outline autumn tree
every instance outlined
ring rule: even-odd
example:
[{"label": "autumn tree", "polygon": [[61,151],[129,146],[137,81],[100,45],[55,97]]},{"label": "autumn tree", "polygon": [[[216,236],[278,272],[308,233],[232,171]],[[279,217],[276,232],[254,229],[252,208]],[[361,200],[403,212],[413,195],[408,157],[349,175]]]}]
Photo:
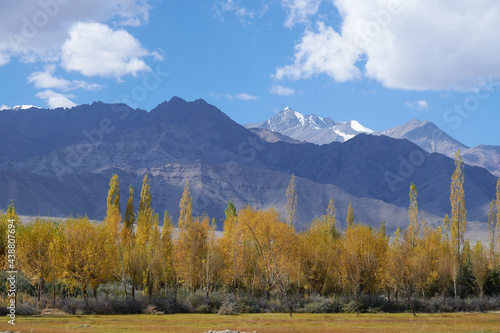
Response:
[{"label": "autumn tree", "polygon": [[464,183],[464,165],[459,149],[455,155],[455,170],[452,176],[452,180],[450,190],[450,199],[452,211],[451,216],[449,220],[450,238],[454,256],[453,261],[453,279],[455,296],[460,295],[461,289],[461,284],[463,268],[463,249],[467,223],[466,218],[465,197],[463,185]]},{"label": "autumn tree", "polygon": [[225,211],[225,219],[223,229],[223,234],[219,242],[220,244],[220,249],[225,261],[223,278],[225,283],[235,289],[240,284],[241,270],[241,264],[242,246],[237,212],[234,204],[231,199],[227,204]]},{"label": "autumn tree", "polygon": [[489,263],[490,269],[496,269],[498,261],[497,239],[497,207],[496,203],[493,198],[489,206],[488,223],[488,230],[489,252]]},{"label": "autumn tree", "polygon": [[440,278],[439,274],[440,256],[440,249],[443,244],[442,233],[440,228],[434,228],[424,222],[418,227],[421,231],[421,236],[416,241],[416,245],[414,251],[414,276],[415,286],[421,293],[424,300],[426,296],[426,291],[430,289]]},{"label": "autumn tree", "polygon": [[483,297],[484,295],[484,287],[489,274],[487,253],[481,242],[482,241],[477,241],[473,248],[471,252],[472,270],[472,274],[479,290],[480,296]]},{"label": "autumn tree", "polygon": [[149,175],[145,174],[141,191],[139,209],[137,216],[137,227],[135,243],[136,247],[135,251],[141,253],[139,261],[142,273],[142,281],[139,283],[144,287],[143,291],[149,295],[150,299],[152,298],[153,290],[157,288],[163,276],[160,265],[164,264],[161,257],[161,251],[160,247],[161,241],[161,234],[159,228],[159,217],[151,206],[152,198],[150,191],[150,186],[148,176]]},{"label": "autumn tree", "polygon": [[69,286],[75,286],[81,288],[83,292],[84,299],[88,301],[87,287],[93,288],[95,297],[97,289],[101,284],[109,282],[110,277],[109,273],[116,264],[113,260],[114,256],[109,254],[113,249],[113,242],[105,228],[101,225],[96,225],[92,223],[86,218],[69,219],[64,226],[63,237],[62,252],[66,255],[62,258],[63,276]]},{"label": "autumn tree", "polygon": [[414,292],[416,284],[416,275],[415,273],[417,264],[413,248],[408,240],[407,233],[403,235],[399,227],[395,233],[395,237],[390,246],[388,265],[388,270],[392,285],[396,291],[400,291],[404,293],[414,316],[415,316],[415,310],[411,301],[412,293]]},{"label": "autumn tree", "polygon": [[165,210],[164,215],[163,224],[161,232],[161,250],[164,262],[163,266],[164,284],[165,286],[169,285],[175,288],[177,287],[177,276],[175,271],[174,260],[174,245],[173,241],[174,235],[174,227],[168,210]]},{"label": "autumn tree", "polygon": [[343,277],[346,285],[354,295],[357,306],[357,310],[358,316],[360,311],[359,304],[359,297],[361,293],[369,290],[372,285],[376,284],[382,271],[381,265],[384,261],[385,253],[387,250],[387,238],[378,233],[367,226],[357,224],[347,228],[342,239],[342,261]]},{"label": "autumn tree", "polygon": [[192,222],[193,218],[192,211],[192,198],[190,194],[189,180],[186,179],[184,190],[181,198],[180,205],[180,214],[178,222],[178,226],[181,230],[185,230]]},{"label": "autumn tree", "polygon": [[346,220],[347,226],[348,227],[349,227],[353,226],[354,222],[354,214],[352,202],[349,202],[347,216]]},{"label": "autumn tree", "polygon": [[175,266],[180,278],[191,290],[195,291],[202,288],[206,277],[206,272],[204,264],[207,257],[207,244],[209,236],[210,222],[209,217],[205,215],[201,217],[197,217],[187,224],[182,223],[185,227],[179,230],[179,234],[175,242]]},{"label": "autumn tree", "polygon": [[408,209],[409,224],[407,230],[408,240],[412,248],[415,248],[417,244],[416,244],[419,233],[420,226],[418,220],[418,210],[417,193],[417,189],[413,182],[410,186],[410,191],[409,195],[410,199],[410,205]]},{"label": "autumn tree", "polygon": [[104,223],[109,231],[114,240],[118,240],[119,236],[119,228],[121,221],[120,196],[120,184],[119,179],[117,174],[114,174],[110,180],[107,201],[107,213],[105,218]]},{"label": "autumn tree", "polygon": [[134,187],[131,185],[129,185],[129,195],[125,213],[124,222],[124,228],[129,236],[132,234],[133,226],[135,222],[135,217],[133,201],[134,193]]},{"label": "autumn tree", "polygon": [[297,201],[296,185],[295,176],[296,175],[292,174],[292,177],[288,186],[286,190],[286,200],[287,200],[285,205],[286,219],[287,222],[290,226],[295,224],[296,217]]},{"label": "autumn tree", "polygon": [[24,225],[20,229],[18,259],[21,264],[22,269],[32,283],[36,287],[37,293],[37,303],[39,306],[41,294],[46,282],[51,279],[51,271],[58,268],[53,267],[53,262],[51,257],[52,253],[51,249],[55,240],[55,230],[53,221],[37,218],[34,222]]},{"label": "autumn tree", "polygon": [[337,282],[341,280],[339,245],[340,234],[336,229],[334,201],[331,199],[327,210],[327,214],[315,219],[312,223],[309,229],[300,235],[300,270],[303,275],[305,289],[311,292],[319,294],[326,294],[329,290],[330,292],[337,286]]}]

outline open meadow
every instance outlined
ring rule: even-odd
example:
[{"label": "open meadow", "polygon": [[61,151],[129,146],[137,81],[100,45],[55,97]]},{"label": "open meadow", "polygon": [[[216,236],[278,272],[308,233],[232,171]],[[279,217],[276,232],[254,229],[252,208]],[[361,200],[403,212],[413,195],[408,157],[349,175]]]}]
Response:
[{"label": "open meadow", "polygon": [[500,332],[500,313],[461,313],[439,314],[418,314],[415,318],[410,314],[402,314],[362,314],[358,316],[354,314],[295,314],[292,319],[286,314],[248,314],[233,316],[218,316],[214,314],[137,315],[88,315],[80,316],[76,315],[54,316],[21,316],[17,318],[15,327],[8,325],[5,319],[0,325],[0,330],[8,330],[27,332],[178,332],[200,333],[210,330],[232,329],[236,331],[251,332],[257,331],[261,333],[266,332],[354,332],[358,331],[375,332]]}]

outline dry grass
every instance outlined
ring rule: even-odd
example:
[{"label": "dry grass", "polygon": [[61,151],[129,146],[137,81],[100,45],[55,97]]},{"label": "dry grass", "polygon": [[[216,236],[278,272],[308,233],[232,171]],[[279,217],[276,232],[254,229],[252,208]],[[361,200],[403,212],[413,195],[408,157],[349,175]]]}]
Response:
[{"label": "dry grass", "polygon": [[[354,314],[295,314],[293,318],[289,318],[287,314],[248,314],[236,316],[219,316],[210,314],[144,315],[114,315],[100,316],[94,315],[76,316],[34,316],[17,318],[15,327],[7,324],[7,318],[3,318],[0,324],[0,331],[7,330],[27,332],[176,332],[193,332],[200,333],[210,329],[230,329],[249,332],[257,331],[261,333],[272,332],[362,332],[500,332],[500,313],[454,313],[452,314],[421,314],[414,318],[411,314],[362,314],[358,317]],[[88,325],[91,327],[80,327],[80,325]]]}]

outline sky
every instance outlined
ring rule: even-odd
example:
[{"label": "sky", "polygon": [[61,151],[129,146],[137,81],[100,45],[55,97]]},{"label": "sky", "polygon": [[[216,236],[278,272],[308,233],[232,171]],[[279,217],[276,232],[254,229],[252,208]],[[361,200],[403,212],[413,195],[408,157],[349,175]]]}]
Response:
[{"label": "sky", "polygon": [[201,98],[214,105],[240,124],[265,121],[287,106],[301,113],[329,117],[336,121],[356,120],[375,131],[398,126],[415,118],[431,121],[456,139],[471,147],[479,144],[500,145],[500,38],[500,3],[496,0],[464,1],[430,0],[110,0],[15,0],[0,3],[0,110],[19,105],[34,105],[45,108],[70,107],[96,101],[125,103],[134,108],[149,110],[176,95],[189,101]]}]

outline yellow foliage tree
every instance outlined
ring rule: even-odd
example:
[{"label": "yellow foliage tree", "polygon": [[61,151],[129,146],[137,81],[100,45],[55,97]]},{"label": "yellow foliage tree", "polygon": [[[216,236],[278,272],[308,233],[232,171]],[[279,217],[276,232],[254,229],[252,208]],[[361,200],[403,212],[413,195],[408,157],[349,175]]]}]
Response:
[{"label": "yellow foliage tree", "polygon": [[460,282],[462,278],[463,264],[464,259],[463,250],[465,236],[467,223],[466,218],[465,197],[463,185],[464,183],[464,165],[459,149],[455,155],[455,170],[452,176],[452,180],[450,188],[450,199],[452,211],[449,221],[450,235],[450,240],[454,254],[453,263],[453,279],[455,296],[459,295],[461,290],[461,286]]}]

